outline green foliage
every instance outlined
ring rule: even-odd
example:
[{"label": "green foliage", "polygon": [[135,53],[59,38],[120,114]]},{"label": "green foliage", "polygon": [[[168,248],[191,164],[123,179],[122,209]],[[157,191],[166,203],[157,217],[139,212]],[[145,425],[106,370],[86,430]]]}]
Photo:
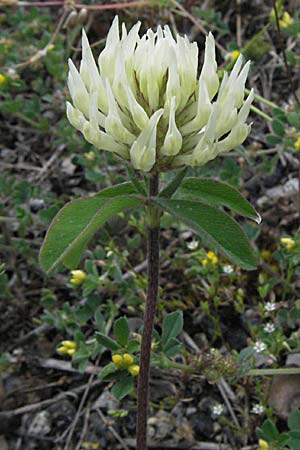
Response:
[{"label": "green foliage", "polygon": [[200,202],[196,202],[183,200],[171,200],[159,199],[157,202],[163,209],[173,215],[176,219],[180,220],[198,234],[199,234],[204,241],[212,246],[217,248],[232,261],[237,264],[246,269],[254,269],[256,266],[256,259],[245,234],[235,221],[222,211]]},{"label": "green foliage", "polygon": [[213,29],[217,29],[220,33],[222,35],[226,35],[228,32],[228,27],[226,23],[222,19],[222,14],[214,8],[205,8],[193,7],[192,10],[193,14],[206,22],[209,27]]},{"label": "green foliage", "polygon": [[297,409],[289,413],[288,422],[289,431],[280,433],[277,428],[273,421],[270,419],[265,420],[261,427],[257,429],[256,433],[259,439],[263,439],[273,446],[271,447],[280,450],[288,449],[293,450],[300,450],[300,413]]},{"label": "green foliage", "polygon": [[186,168],[180,170],[164,188],[160,193],[159,196],[161,197],[170,198],[176,191],[181,184],[186,174],[188,169]]},{"label": "green foliage", "polygon": [[128,343],[129,336],[130,332],[127,318],[125,317],[121,317],[115,321],[114,324],[114,334],[118,342],[121,346],[126,346]]},{"label": "green foliage", "polygon": [[105,347],[113,351],[116,351],[120,349],[122,347],[118,343],[109,337],[104,335],[103,333],[97,332],[96,334],[96,338],[99,343]]},{"label": "green foliage", "polygon": [[59,263],[63,262],[67,267],[71,268],[76,267],[88,242],[104,222],[113,215],[132,207],[137,206],[141,203],[139,198],[132,196],[127,196],[117,195],[121,192],[128,193],[128,185],[119,185],[117,190],[116,187],[107,189],[93,197],[79,199],[71,202],[62,209],[54,219],[47,233],[40,255],[40,261],[43,269],[49,272],[53,270]]},{"label": "green foliage", "polygon": [[134,384],[133,379],[132,377],[126,376],[116,383],[113,386],[111,391],[114,396],[117,400],[121,400],[122,399],[130,393],[133,388]]},{"label": "green foliage", "polygon": [[[104,366],[99,375],[99,377],[105,381],[116,381],[111,391],[117,399],[121,399],[131,392],[133,385],[133,377],[128,370],[133,365],[138,365],[140,349],[140,336],[130,335],[129,327],[127,318],[124,316],[117,319],[114,323],[114,339],[101,332],[95,332],[97,343],[109,350],[120,359],[120,362],[110,362]],[[176,339],[181,332],[183,327],[183,316],[182,311],[176,311],[165,315],[163,322],[161,335],[156,331],[153,332],[152,349],[152,363],[159,366],[165,364],[166,358],[170,358],[179,353],[182,347],[180,341]],[[131,362],[122,361],[123,356],[130,355]]]},{"label": "green foliage", "polygon": [[267,25],[256,33],[247,41],[242,50],[242,52],[246,59],[254,60],[258,61],[269,52],[270,46],[266,37],[266,31],[269,25]]},{"label": "green foliage", "polygon": [[176,311],[167,315],[166,315],[163,321],[161,341],[162,341],[163,348],[167,346],[170,340],[174,339],[182,330],[183,326],[183,316],[182,311]]},{"label": "green foliage", "polygon": [[235,189],[227,184],[211,179],[188,178],[183,181],[178,192],[180,198],[195,199],[199,199],[202,201],[219,206],[225,206],[242,215],[256,220],[260,220],[259,215],[248,201],[242,197],[242,195]]}]

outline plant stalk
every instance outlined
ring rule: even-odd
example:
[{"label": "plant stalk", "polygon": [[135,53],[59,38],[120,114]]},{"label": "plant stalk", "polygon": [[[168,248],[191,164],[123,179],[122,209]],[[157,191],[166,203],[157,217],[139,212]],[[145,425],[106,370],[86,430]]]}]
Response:
[{"label": "plant stalk", "polygon": [[[159,278],[159,250],[160,216],[158,208],[150,204],[148,207],[148,226],[147,249],[148,273],[147,272],[148,282],[147,295],[143,323],[143,329],[141,345],[140,364],[140,370],[138,378],[137,420],[136,437],[137,443],[136,450],[146,450],[147,446],[147,418],[149,398],[149,384],[150,366],[151,346],[152,334],[154,323],[157,301]],[[158,195],[159,185],[159,174],[152,174],[149,180],[149,191],[148,195],[149,199]]]}]

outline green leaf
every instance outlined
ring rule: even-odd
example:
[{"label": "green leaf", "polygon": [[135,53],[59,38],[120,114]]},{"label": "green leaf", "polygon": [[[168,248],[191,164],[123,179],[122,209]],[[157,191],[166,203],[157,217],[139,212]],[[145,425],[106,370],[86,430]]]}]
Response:
[{"label": "green leaf", "polygon": [[121,317],[114,322],[114,334],[119,344],[123,346],[126,346],[128,342],[130,332],[127,317],[123,316],[125,317]]},{"label": "green leaf", "polygon": [[129,195],[137,193],[136,189],[135,188],[131,182],[125,182],[104,189],[97,193],[96,196],[102,198],[107,198],[107,199],[123,195]]},{"label": "green leaf", "polygon": [[98,377],[102,380],[103,380],[113,374],[119,371],[121,369],[113,363],[110,363],[103,367],[103,368],[99,374]]},{"label": "green leaf", "polygon": [[281,433],[280,436],[278,436],[277,440],[278,444],[283,446],[286,445],[289,440],[289,434],[287,433]]},{"label": "green leaf", "polygon": [[272,128],[275,133],[280,136],[284,136],[285,135],[285,131],[284,124],[279,120],[276,119],[272,121]]},{"label": "green leaf", "polygon": [[129,392],[133,389],[134,383],[134,379],[131,377],[126,377],[121,380],[115,384],[114,385],[111,390],[112,393],[117,400],[120,400],[130,393]]},{"label": "green leaf", "polygon": [[127,351],[130,353],[134,353],[139,351],[140,349],[140,342],[137,340],[132,340],[128,343],[127,347]]},{"label": "green leaf", "polygon": [[98,343],[111,350],[115,351],[120,349],[121,347],[117,342],[100,332],[96,332],[96,338]]},{"label": "green leaf", "polygon": [[298,112],[290,112],[288,113],[287,114],[287,118],[288,122],[291,126],[298,127],[296,128],[300,127],[300,113]]},{"label": "green leaf", "polygon": [[279,435],[279,431],[278,431],[276,426],[270,419],[266,419],[268,420],[265,420],[261,428],[267,440],[271,442],[276,440],[277,439]]},{"label": "green leaf", "polygon": [[144,183],[139,180],[136,175],[130,163],[126,165],[127,169],[127,174],[136,190],[138,192],[144,196],[147,196],[147,192]]},{"label": "green leaf", "polygon": [[166,315],[163,320],[162,331],[162,340],[163,348],[165,348],[170,340],[177,337],[182,330],[183,328],[183,315],[182,311],[176,311]]},{"label": "green leaf", "polygon": [[173,338],[171,338],[165,346],[164,345],[163,352],[166,356],[171,357],[175,356],[180,350],[182,346],[182,345],[177,339]]},{"label": "green leaf", "polygon": [[269,145],[275,145],[281,142],[282,142],[282,138],[278,136],[270,134],[266,136],[266,140]]},{"label": "green leaf", "polygon": [[289,429],[294,431],[295,430],[299,431],[300,429],[300,411],[298,410],[293,410],[289,415],[288,419],[288,423]]},{"label": "green leaf", "polygon": [[40,253],[40,262],[43,269],[49,273],[62,262],[69,268],[76,267],[88,242],[100,227],[107,219],[116,214],[127,209],[140,205],[141,199],[135,196],[125,195],[113,197],[112,196],[121,192],[125,193],[132,188],[126,184],[125,186],[120,185],[107,189],[92,197],[85,198],[74,200],[63,207],[53,220],[49,228]]},{"label": "green leaf", "polygon": [[84,372],[88,364],[89,358],[89,353],[84,343],[80,343],[79,348],[75,353],[72,358],[72,365],[75,367],[82,373]]},{"label": "green leaf", "polygon": [[189,197],[193,197],[194,200],[198,198],[203,201],[216,205],[220,205],[225,206],[242,215],[251,218],[258,222],[261,220],[259,215],[248,201],[235,189],[231,186],[225,183],[210,179],[186,178],[182,183],[179,189],[179,193]]},{"label": "green leaf", "polygon": [[[289,432],[289,436],[294,439],[298,439],[300,442],[300,431],[299,431],[293,430]],[[297,429],[299,430],[299,428]]]},{"label": "green leaf", "polygon": [[287,444],[291,450],[300,450],[300,439],[298,439],[290,438],[287,443]]},{"label": "green leaf", "polygon": [[222,211],[208,205],[198,202],[179,200],[175,200],[157,199],[156,202],[166,211],[171,214],[191,228],[195,232],[199,234],[205,244],[217,248],[234,263],[245,269],[250,270],[256,268],[256,258],[246,235],[237,223],[230,217]]},{"label": "green leaf", "polygon": [[272,109],[272,116],[273,118],[282,122],[286,122],[286,114],[281,108],[277,107],[276,107]]},{"label": "green leaf", "polygon": [[159,195],[160,197],[169,198],[174,194],[182,182],[187,172],[188,168],[187,167],[183,169],[170,181],[170,182],[161,192]]},{"label": "green leaf", "polygon": [[95,316],[96,327],[99,332],[103,333],[105,329],[105,319],[103,315],[100,311],[96,311]]},{"label": "green leaf", "polygon": [[81,305],[76,309],[75,314],[76,319],[81,323],[84,324],[92,317],[94,312],[87,303],[83,305]]},{"label": "green leaf", "polygon": [[242,350],[241,351],[238,356],[238,362],[239,364],[243,364],[246,362],[247,362],[252,359],[253,356],[255,352],[256,351],[252,348],[254,347],[247,347]]}]

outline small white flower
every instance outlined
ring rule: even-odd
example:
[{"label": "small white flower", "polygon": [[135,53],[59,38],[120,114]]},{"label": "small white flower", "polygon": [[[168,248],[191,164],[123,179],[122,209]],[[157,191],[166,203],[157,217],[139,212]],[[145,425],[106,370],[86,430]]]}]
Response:
[{"label": "small white flower", "polygon": [[267,302],[264,307],[265,311],[267,312],[271,312],[276,310],[276,306],[275,302]]},{"label": "small white flower", "polygon": [[188,249],[194,251],[192,250],[196,250],[198,248],[199,244],[200,243],[196,240],[193,240],[187,243],[187,245]]},{"label": "small white flower", "polygon": [[234,272],[234,270],[233,266],[229,265],[231,264],[227,264],[223,266],[223,272],[227,274],[230,274]]},{"label": "small white flower", "polygon": [[263,328],[266,333],[273,333],[275,330],[275,325],[271,322],[267,323],[264,327],[265,328]]},{"label": "small white flower", "polygon": [[253,349],[254,349],[256,353],[260,353],[264,352],[267,348],[267,346],[264,342],[260,341],[258,341],[254,344]]},{"label": "small white flower", "polygon": [[259,415],[263,414],[265,409],[263,405],[259,404],[255,404],[252,408],[252,413]]},{"label": "small white flower", "polygon": [[212,407],[212,415],[215,416],[219,416],[223,414],[224,410],[224,406],[221,404],[217,404]]}]

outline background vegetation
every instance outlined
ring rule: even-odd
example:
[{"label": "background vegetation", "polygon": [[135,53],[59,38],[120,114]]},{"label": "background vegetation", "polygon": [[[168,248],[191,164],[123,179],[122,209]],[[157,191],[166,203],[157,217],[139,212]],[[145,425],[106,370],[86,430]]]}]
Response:
[{"label": "background vegetation", "polygon": [[[0,128],[1,132],[0,153],[0,252],[2,260],[0,275],[0,400],[0,447],[11,449],[134,449],[135,390],[113,392],[120,401],[111,394],[111,385],[97,375],[111,360],[111,354],[95,336],[96,331],[113,337],[112,322],[119,316],[127,316],[133,342],[138,341],[146,289],[144,217],[137,213],[129,217],[129,226],[122,215],[106,224],[83,260],[79,277],[66,271],[50,278],[45,276],[38,264],[38,253],[48,225],[58,210],[69,200],[98,191],[102,188],[126,180],[126,172],[108,153],[99,152],[85,141],[69,124],[65,115],[67,64],[68,56],[78,63],[81,57],[80,36],[84,25],[97,56],[103,47],[108,29],[116,12],[128,26],[141,19],[143,29],[167,23],[174,32],[185,33],[203,49],[205,30],[212,30],[217,41],[220,72],[231,68],[239,53],[252,62],[248,88],[254,87],[257,96],[251,116],[253,131],[244,145],[198,170],[196,175],[214,177],[240,189],[261,214],[263,221],[259,227],[246,219],[242,225],[260,254],[258,270],[247,273],[212,252],[188,230],[166,217],[162,234],[162,261],[157,333],[167,314],[183,311],[184,325],[177,342],[175,363],[191,367],[200,362],[204,368],[203,376],[160,366],[153,369],[151,386],[150,449],[300,449],[300,374],[271,377],[244,377],[243,372],[260,368],[300,367],[300,286],[299,183],[300,111],[299,107],[300,27],[298,1],[277,2],[280,30],[279,34],[271,2],[214,0],[198,1],[156,0],[130,3],[86,2],[86,9],[73,2],[29,2],[0,0]],[[128,351],[134,353],[134,343]]]}]

